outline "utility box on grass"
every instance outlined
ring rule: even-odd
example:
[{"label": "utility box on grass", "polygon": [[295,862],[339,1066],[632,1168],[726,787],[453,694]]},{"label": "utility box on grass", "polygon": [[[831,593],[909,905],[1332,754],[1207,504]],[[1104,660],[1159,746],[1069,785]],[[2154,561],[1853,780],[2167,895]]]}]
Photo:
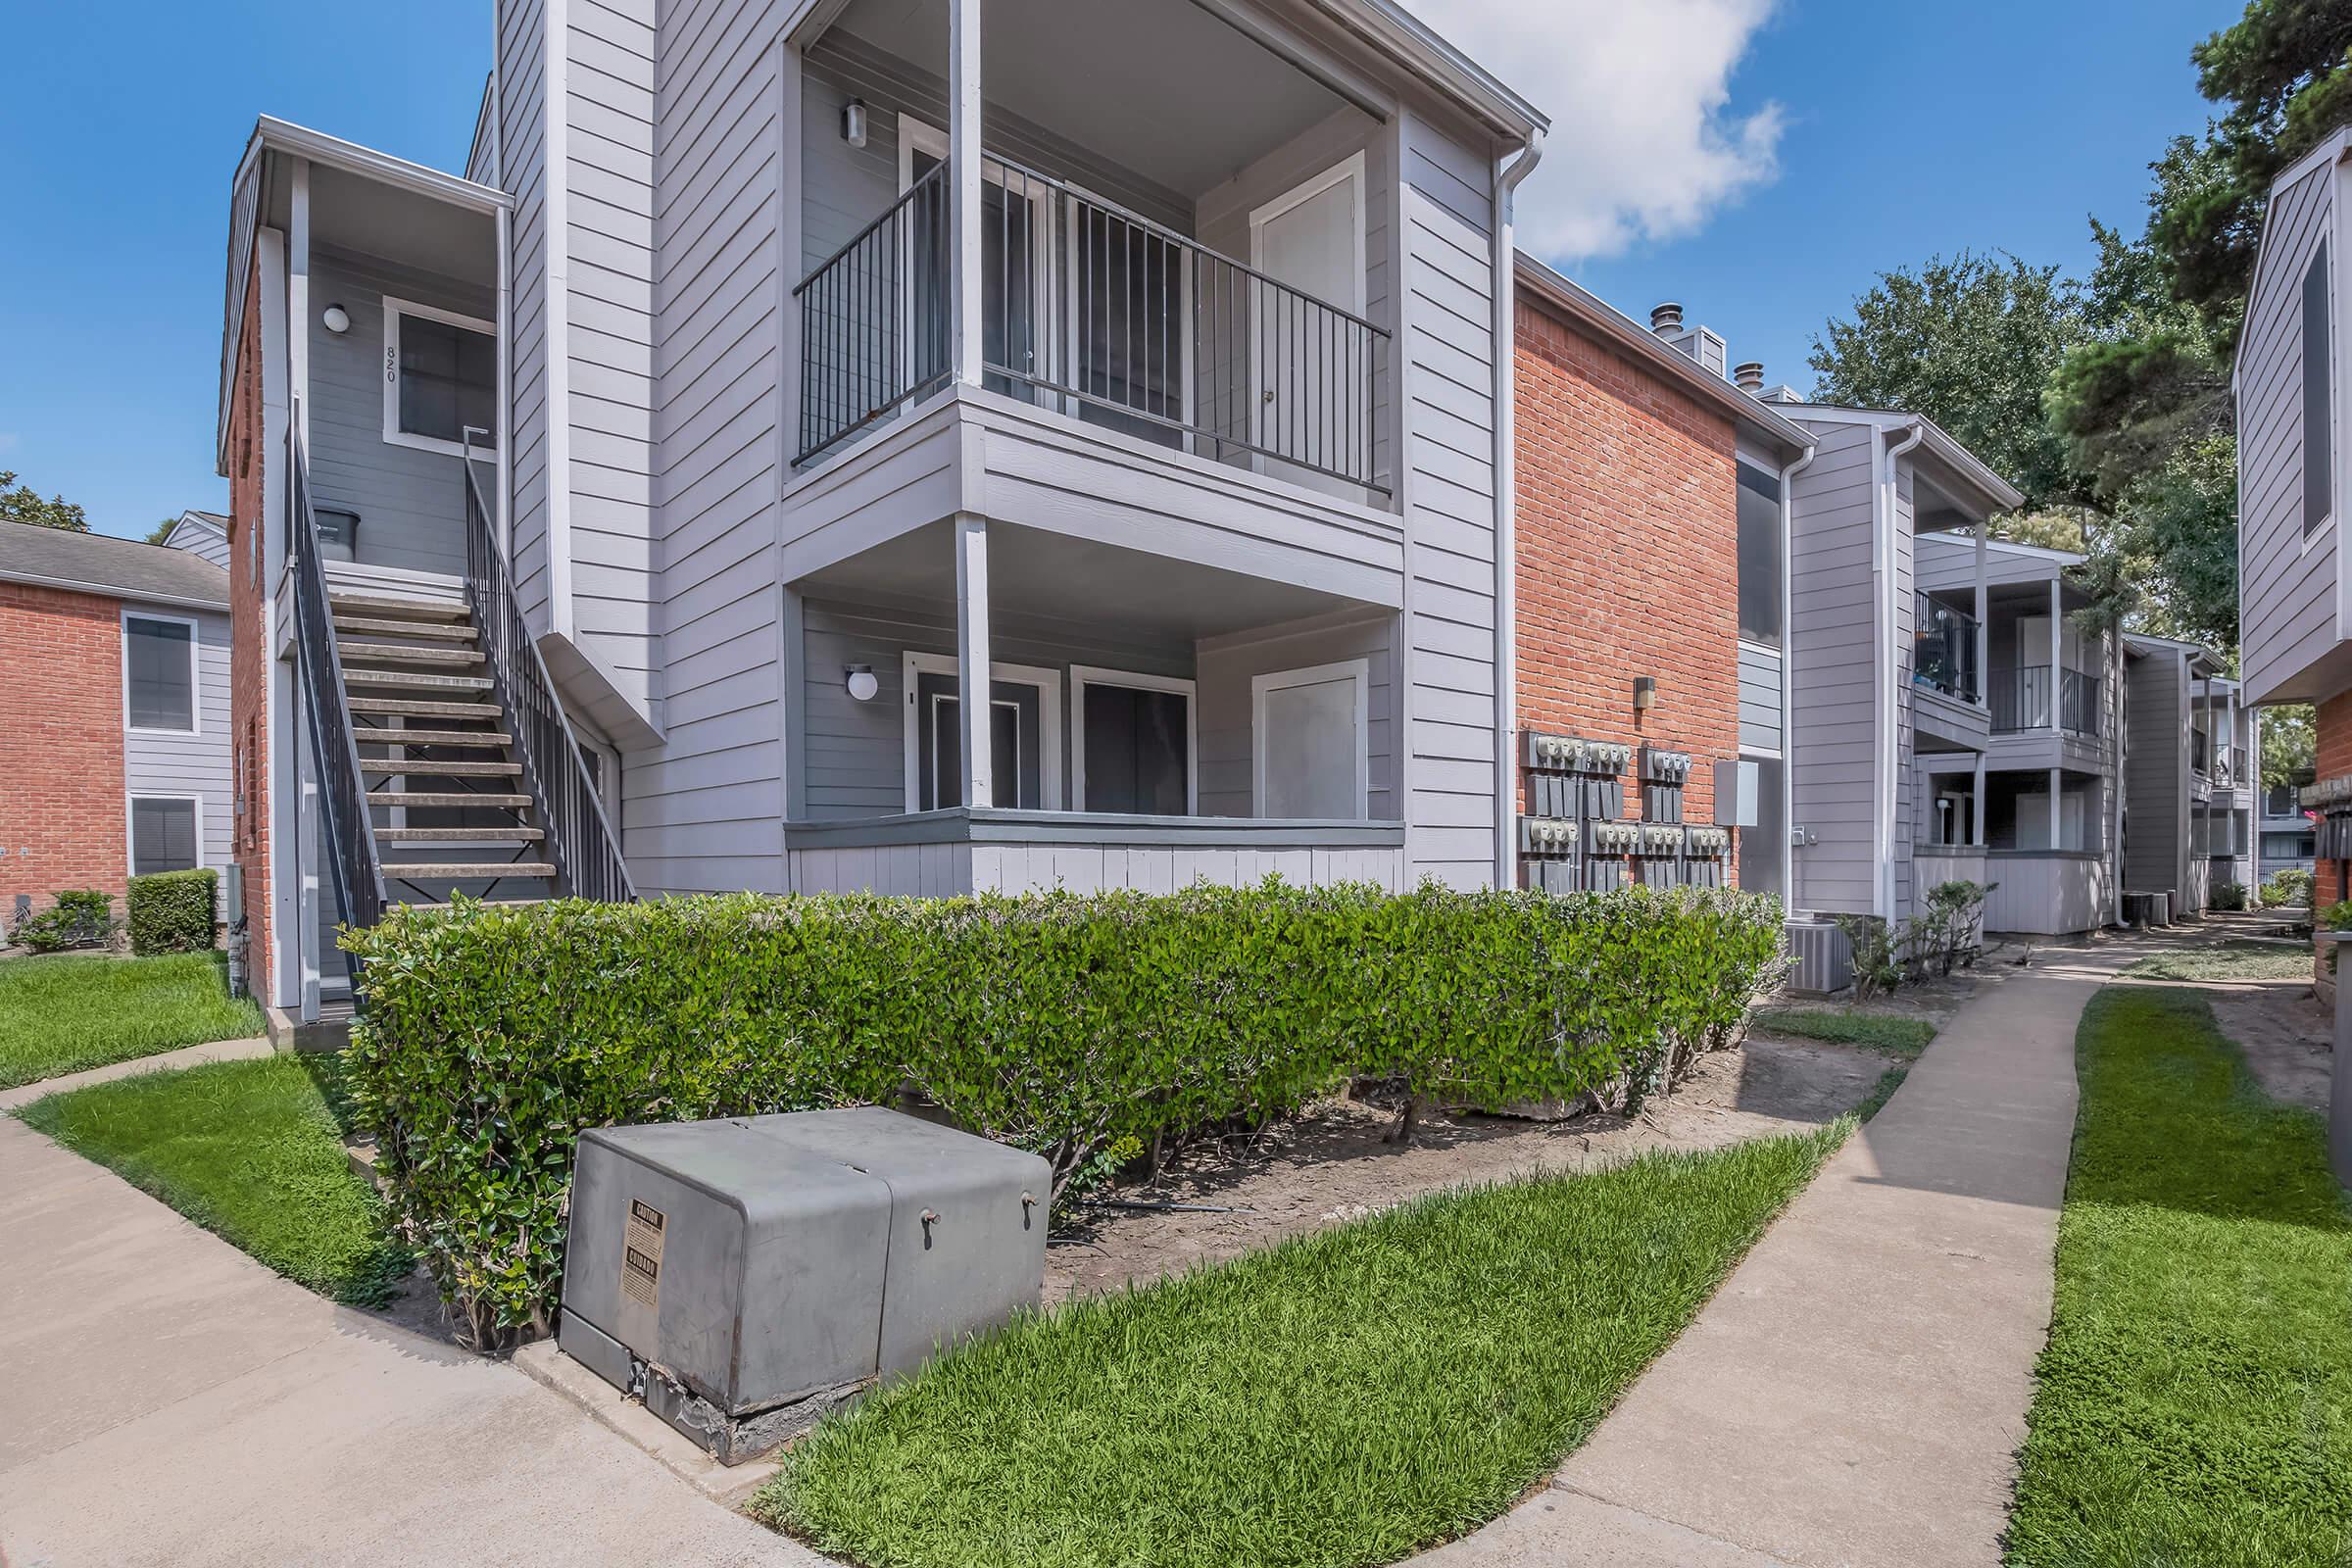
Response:
[{"label": "utility box on grass", "polygon": [[559,1337],[563,1348],[730,1464],[753,1456],[796,1434],[886,1374],[914,1369],[935,1348],[997,1325],[1041,1297],[1051,1173],[1041,1157],[885,1108],[860,1108],[593,1130],[578,1140]]}]

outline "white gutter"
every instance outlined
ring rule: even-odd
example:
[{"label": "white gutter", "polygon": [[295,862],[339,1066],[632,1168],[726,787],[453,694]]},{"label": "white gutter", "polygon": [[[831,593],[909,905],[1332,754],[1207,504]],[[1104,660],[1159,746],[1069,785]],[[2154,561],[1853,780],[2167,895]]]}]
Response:
[{"label": "white gutter", "polygon": [[1873,432],[1874,466],[1879,471],[1880,502],[1874,535],[1874,617],[1879,622],[1878,656],[1873,662],[1877,712],[1876,741],[1878,779],[1874,794],[1875,835],[1879,864],[1873,912],[1889,921],[1894,919],[1894,804],[1898,788],[1897,707],[1900,699],[1893,676],[1899,650],[1893,642],[1898,616],[1891,558],[1895,548],[1894,531],[1899,492],[1896,462],[1926,439],[1925,421],[1913,420],[1904,439],[1890,449]]},{"label": "white gutter", "polygon": [[504,191],[268,116],[259,117],[245,162],[250,162],[258,150],[266,148],[355,172],[387,184],[487,214],[513,205]]},{"label": "white gutter", "polygon": [[1494,223],[1492,278],[1494,472],[1496,493],[1495,700],[1495,885],[1507,889],[1517,881],[1515,760],[1516,756],[1517,682],[1515,653],[1515,333],[1513,281],[1516,252],[1512,237],[1511,206],[1515,190],[1542,159],[1544,136],[1540,128],[1531,134],[1516,159],[1496,167],[1494,181]]},{"label": "white gutter", "polygon": [[1814,461],[1818,446],[1808,444],[1800,457],[1780,469],[1781,542],[1781,653],[1780,707],[1782,817],[1779,854],[1784,915],[1793,914],[1796,904],[1795,864],[1793,849],[1795,750],[1793,723],[1794,628],[1793,623],[1793,478]]}]

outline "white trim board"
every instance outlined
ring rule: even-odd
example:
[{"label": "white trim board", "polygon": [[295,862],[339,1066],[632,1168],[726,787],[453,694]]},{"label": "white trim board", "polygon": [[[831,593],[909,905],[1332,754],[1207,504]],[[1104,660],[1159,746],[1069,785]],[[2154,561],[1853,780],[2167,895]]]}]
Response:
[{"label": "white trim board", "polygon": [[[1062,677],[1057,669],[991,661],[990,681],[1028,685],[1038,690],[1040,699],[1040,809],[1062,810]],[[919,718],[914,702],[919,674],[957,676],[961,672],[956,658],[907,650],[902,654],[903,797],[907,813],[920,811],[919,763]]]},{"label": "white trim board", "polygon": [[1198,682],[1189,678],[1162,676],[1101,666],[1072,664],[1070,668],[1069,725],[1071,763],[1070,799],[1072,810],[1089,810],[1086,798],[1084,700],[1089,686],[1106,686],[1177,694],[1186,697],[1186,815],[1198,815]]},{"label": "white trim board", "polygon": [[[202,734],[201,663],[200,660],[201,624],[195,617],[163,613],[124,606],[119,612],[122,673],[121,686],[122,726],[125,735],[177,737]],[[189,723],[186,728],[143,726],[132,723],[130,698],[130,622],[135,619],[165,624],[182,625],[188,628],[189,705]]]},{"label": "white trim board", "polygon": [[1266,817],[1265,742],[1265,696],[1271,691],[1298,686],[1320,684],[1339,679],[1351,679],[1354,685],[1355,781],[1355,818],[1369,820],[1368,800],[1369,776],[1369,660],[1358,658],[1318,665],[1253,674],[1251,682],[1251,814]]}]

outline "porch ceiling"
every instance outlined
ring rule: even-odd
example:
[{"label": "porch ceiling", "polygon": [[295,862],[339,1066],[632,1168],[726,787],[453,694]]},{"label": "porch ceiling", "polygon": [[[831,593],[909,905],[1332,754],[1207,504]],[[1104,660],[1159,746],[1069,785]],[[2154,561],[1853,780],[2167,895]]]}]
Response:
[{"label": "porch ceiling", "polygon": [[[1160,0],[988,0],[983,9],[983,97],[1192,199],[1344,107],[1346,101],[1309,75],[1198,5]],[[947,0],[855,0],[834,24],[934,75],[944,77],[948,35]]]},{"label": "porch ceiling", "polygon": [[[1342,611],[1377,609],[1348,598],[1198,564],[995,521],[989,527],[989,602],[993,613],[1081,623],[1104,623],[1150,637],[1191,641]],[[825,599],[953,602],[956,591],[950,524],[939,522],[903,534],[802,579],[796,586],[805,594]]]},{"label": "porch ceiling", "polygon": [[[311,226],[314,245],[417,268],[453,279],[495,290],[497,282],[496,220],[488,214],[470,210],[346,170],[314,163],[311,173]],[[262,221],[283,229],[291,224],[291,180],[281,167],[272,169]]]}]

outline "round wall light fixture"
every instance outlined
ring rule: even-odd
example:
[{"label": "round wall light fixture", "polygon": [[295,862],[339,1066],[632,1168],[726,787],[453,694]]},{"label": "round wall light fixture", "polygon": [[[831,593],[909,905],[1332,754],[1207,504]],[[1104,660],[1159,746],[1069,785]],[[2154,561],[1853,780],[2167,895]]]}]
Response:
[{"label": "round wall light fixture", "polygon": [[351,319],[345,308],[338,304],[329,304],[322,314],[322,322],[329,331],[339,335],[347,332],[351,324]]},{"label": "round wall light fixture", "polygon": [[862,664],[847,666],[845,683],[847,691],[854,701],[863,703],[871,701],[878,693],[878,680],[871,666]]}]

